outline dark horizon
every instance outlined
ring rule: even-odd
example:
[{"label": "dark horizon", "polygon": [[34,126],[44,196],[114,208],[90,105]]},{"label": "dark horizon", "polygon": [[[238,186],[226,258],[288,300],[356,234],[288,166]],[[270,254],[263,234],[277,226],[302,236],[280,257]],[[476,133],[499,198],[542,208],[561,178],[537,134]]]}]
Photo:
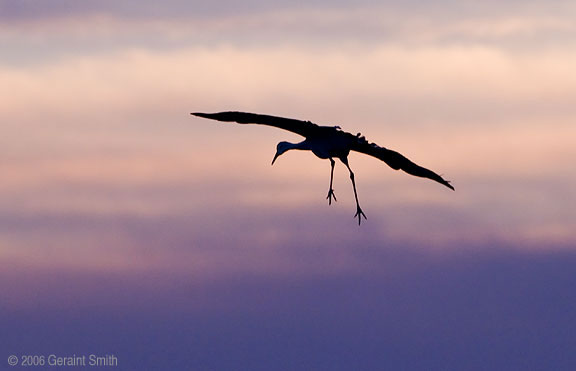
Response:
[{"label": "dark horizon", "polygon": [[[2,274],[4,281],[22,273],[29,277],[17,287],[35,296],[34,302],[43,311],[4,300],[1,319],[3,350],[8,354],[18,354],[24,349],[36,354],[59,355],[111,354],[117,357],[120,368],[153,370],[191,368],[206,370],[284,370],[307,369],[328,370],[373,369],[434,370],[456,369],[479,370],[489,369],[508,370],[568,370],[576,366],[573,311],[576,297],[572,288],[576,282],[576,253],[570,249],[531,252],[515,247],[480,246],[472,252],[431,253],[426,246],[361,247],[344,245],[333,248],[320,247],[283,252],[303,260],[308,269],[297,269],[297,260],[291,261],[295,272],[288,274],[246,272],[199,279],[195,273],[123,272],[62,272],[58,268],[35,274],[30,267],[15,267]],[[330,271],[311,272],[310,266],[325,264],[334,253],[352,255],[358,266],[352,271],[334,265]]]}]

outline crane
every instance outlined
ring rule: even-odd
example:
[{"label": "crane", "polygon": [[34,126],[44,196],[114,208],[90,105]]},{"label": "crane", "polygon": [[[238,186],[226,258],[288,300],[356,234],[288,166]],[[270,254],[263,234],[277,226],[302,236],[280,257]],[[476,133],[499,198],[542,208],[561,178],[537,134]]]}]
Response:
[{"label": "crane", "polygon": [[453,186],[439,175],[432,171],[416,164],[397,152],[369,142],[359,133],[355,135],[341,130],[340,126],[321,126],[307,121],[260,114],[232,111],[214,113],[204,113],[196,112],[191,114],[198,117],[226,122],[235,122],[241,124],[260,124],[280,128],[300,135],[305,138],[302,142],[294,143],[283,141],[278,143],[276,153],[272,161],[272,166],[279,156],[290,150],[309,150],[321,159],[329,159],[331,165],[329,190],[326,198],[331,206],[332,200],[337,201],[333,189],[333,178],[335,163],[334,158],[338,158],[348,169],[353,188],[356,204],[356,213],[353,218],[358,218],[358,224],[361,224],[362,218],[368,219],[359,205],[354,173],[350,167],[348,157],[350,151],[360,152],[384,161],[387,165],[396,170],[402,170],[408,174],[433,180],[453,190]]}]

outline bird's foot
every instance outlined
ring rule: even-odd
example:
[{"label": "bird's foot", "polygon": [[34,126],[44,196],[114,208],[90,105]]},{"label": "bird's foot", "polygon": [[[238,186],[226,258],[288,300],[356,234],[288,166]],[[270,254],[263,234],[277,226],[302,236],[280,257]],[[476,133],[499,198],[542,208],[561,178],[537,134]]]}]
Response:
[{"label": "bird's foot", "polygon": [[333,189],[330,189],[328,193],[328,196],[325,198],[329,200],[329,205],[331,205],[332,199],[333,198],[336,203],[337,200],[335,196],[334,191]]},{"label": "bird's foot", "polygon": [[362,218],[363,216],[365,220],[366,219],[367,219],[366,215],[364,213],[360,207],[361,206],[357,205],[357,211],[355,215],[354,216],[355,218],[358,217],[358,222],[360,226]]}]

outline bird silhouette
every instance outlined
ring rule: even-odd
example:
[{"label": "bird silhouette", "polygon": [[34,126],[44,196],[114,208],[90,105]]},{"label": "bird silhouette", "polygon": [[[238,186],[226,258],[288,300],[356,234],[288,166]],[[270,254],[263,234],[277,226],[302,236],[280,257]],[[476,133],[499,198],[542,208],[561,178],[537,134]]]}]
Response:
[{"label": "bird silhouette", "polygon": [[333,188],[333,176],[335,163],[334,158],[338,158],[347,167],[353,187],[356,204],[356,213],[353,218],[358,218],[358,224],[361,224],[362,217],[367,218],[359,204],[354,174],[349,165],[348,158],[350,151],[354,151],[366,154],[384,161],[387,165],[396,170],[402,170],[408,174],[433,180],[453,190],[453,186],[439,175],[432,171],[416,164],[397,152],[369,142],[359,133],[355,135],[341,130],[340,126],[321,126],[308,121],[251,113],[230,111],[217,113],[190,113],[193,115],[204,118],[227,122],[234,122],[242,124],[261,124],[275,127],[290,131],[305,137],[304,141],[297,143],[292,143],[284,141],[278,143],[276,153],[272,161],[272,165],[279,156],[290,150],[310,150],[321,159],[329,159],[331,165],[329,190],[327,197],[329,204],[336,200]]}]

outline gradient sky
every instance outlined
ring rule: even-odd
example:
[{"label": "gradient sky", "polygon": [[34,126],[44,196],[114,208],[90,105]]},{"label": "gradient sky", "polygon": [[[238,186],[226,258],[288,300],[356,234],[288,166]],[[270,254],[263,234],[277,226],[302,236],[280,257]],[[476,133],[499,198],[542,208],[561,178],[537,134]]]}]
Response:
[{"label": "gradient sky", "polygon": [[[576,175],[576,73],[576,5],[569,1],[310,1],[303,5],[290,1],[72,1],[0,0],[0,326],[0,366],[12,354],[68,355],[115,354],[122,369],[277,370],[573,370],[576,366]],[[188,112],[238,110],[304,119],[365,135],[371,141],[400,152],[454,182],[455,193],[435,183],[396,172],[379,161],[360,154],[351,154],[361,204],[369,219],[359,228],[354,220],[354,200],[346,169],[338,163],[335,173],[336,204],[326,205],[330,165],[305,152],[289,153],[270,166],[277,141],[299,141],[298,136],[272,128],[226,124],[191,117]]]}]

